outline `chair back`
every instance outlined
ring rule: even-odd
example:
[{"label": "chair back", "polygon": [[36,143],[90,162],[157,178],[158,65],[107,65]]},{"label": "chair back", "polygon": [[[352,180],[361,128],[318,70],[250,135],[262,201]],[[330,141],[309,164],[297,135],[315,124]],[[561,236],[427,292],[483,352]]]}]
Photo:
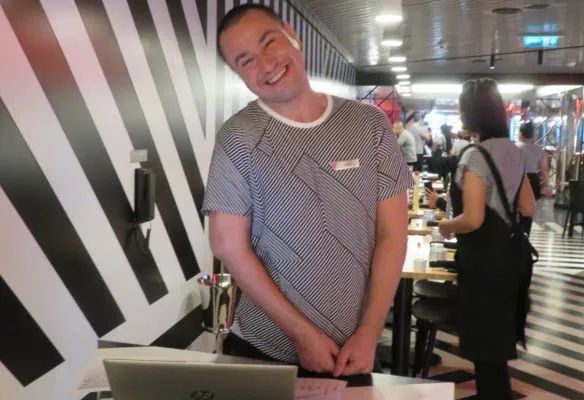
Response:
[{"label": "chair back", "polygon": [[578,212],[584,212],[584,180],[579,181],[573,180],[569,182],[570,207],[570,210]]}]

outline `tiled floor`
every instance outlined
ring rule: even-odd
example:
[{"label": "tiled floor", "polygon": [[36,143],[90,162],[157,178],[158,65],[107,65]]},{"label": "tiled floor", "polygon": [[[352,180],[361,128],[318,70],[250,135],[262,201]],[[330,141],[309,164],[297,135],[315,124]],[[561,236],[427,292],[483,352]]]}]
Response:
[{"label": "tiled floor", "polygon": [[[540,260],[536,265],[531,290],[532,310],[528,318],[527,335],[527,351],[520,349],[518,359],[510,362],[513,390],[517,399],[584,399],[584,239],[581,235],[581,229],[577,228],[573,238],[561,238],[565,212],[553,208],[552,201],[546,200],[540,202],[535,224],[532,230],[531,241],[540,253]],[[472,363],[457,357],[458,338],[453,334],[441,331],[437,335],[436,353],[442,357],[442,363],[430,370],[430,377],[456,382],[456,399],[475,399],[475,391]]]}]

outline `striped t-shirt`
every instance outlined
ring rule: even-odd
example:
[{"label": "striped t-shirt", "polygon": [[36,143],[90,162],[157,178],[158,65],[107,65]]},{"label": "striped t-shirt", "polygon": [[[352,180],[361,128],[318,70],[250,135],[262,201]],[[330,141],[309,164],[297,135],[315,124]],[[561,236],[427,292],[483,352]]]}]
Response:
[{"label": "striped t-shirt", "polygon": [[[328,106],[322,117],[311,123],[297,123],[277,114],[259,101],[252,102],[225,123],[218,134],[212,159],[203,208],[205,215],[213,211],[252,217],[251,242],[254,250],[277,286],[290,301],[338,344],[343,344],[355,331],[360,321],[367,293],[370,265],[375,242],[376,210],[377,202],[404,192],[412,185],[413,181],[386,116],[376,108],[351,100],[328,97]],[[285,362],[298,362],[293,342],[263,311],[243,295],[236,311],[237,334],[267,355]]]},{"label": "striped t-shirt", "polygon": [[[507,138],[492,138],[479,143],[489,154],[493,160],[500,174],[505,191],[505,195],[510,206],[513,207],[515,198],[520,188],[521,183],[525,173],[525,160],[520,150]],[[463,153],[458,165],[455,177],[455,181],[461,188],[463,185],[463,177],[465,172],[472,172],[482,178],[485,184],[486,198],[485,202],[488,207],[492,209],[504,220],[509,224],[512,223],[507,216],[493,175],[484,157],[477,148],[471,148]]]}]

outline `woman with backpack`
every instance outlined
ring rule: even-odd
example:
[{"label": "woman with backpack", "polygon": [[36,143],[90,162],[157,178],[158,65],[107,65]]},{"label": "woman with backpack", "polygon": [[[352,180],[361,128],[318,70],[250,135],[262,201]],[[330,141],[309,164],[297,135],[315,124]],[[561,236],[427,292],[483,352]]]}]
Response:
[{"label": "woman with backpack", "polygon": [[512,399],[511,386],[507,361],[517,357],[516,342],[524,342],[524,328],[528,307],[528,290],[535,251],[518,225],[519,214],[530,218],[535,213],[535,200],[525,172],[525,161],[519,149],[509,140],[504,105],[495,81],[491,79],[477,79],[465,82],[460,99],[461,117],[464,127],[479,138],[479,144],[465,147],[461,153],[450,191],[454,219],[439,222],[440,231],[446,238],[456,234],[458,241],[456,263],[458,274],[458,329],[460,340],[460,354],[474,363],[478,399]]}]

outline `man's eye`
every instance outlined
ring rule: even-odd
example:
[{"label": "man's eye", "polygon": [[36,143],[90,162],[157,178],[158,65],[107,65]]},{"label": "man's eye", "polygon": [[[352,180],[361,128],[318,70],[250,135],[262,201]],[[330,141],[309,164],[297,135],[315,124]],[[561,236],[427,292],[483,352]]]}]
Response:
[{"label": "man's eye", "polygon": [[244,67],[245,67],[251,64],[252,60],[253,59],[246,59],[246,60],[242,62],[241,66]]},{"label": "man's eye", "polygon": [[274,42],[274,41],[273,37],[272,39],[270,39],[266,42],[264,47],[267,47]]}]

